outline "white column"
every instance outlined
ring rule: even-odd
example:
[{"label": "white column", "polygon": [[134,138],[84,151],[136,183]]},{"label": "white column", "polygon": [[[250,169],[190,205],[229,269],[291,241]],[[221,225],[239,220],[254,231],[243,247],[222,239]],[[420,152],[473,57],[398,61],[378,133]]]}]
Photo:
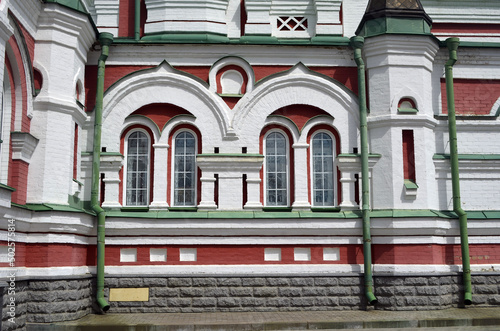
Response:
[{"label": "white column", "polygon": [[168,154],[169,144],[153,144],[154,154],[154,172],[153,195],[153,200],[150,206],[151,209],[165,209],[169,207],[167,200],[167,195],[168,163]]},{"label": "white column", "polygon": [[355,202],[355,175],[360,173],[361,169],[360,158],[355,155],[351,155],[347,156],[339,156],[337,160],[337,164],[339,169],[341,173],[340,184],[341,182],[342,200],[340,206],[342,210],[346,210],[359,209],[359,205]]},{"label": "white column", "polygon": [[294,190],[295,200],[292,206],[294,210],[301,209],[310,209],[311,206],[309,202],[308,195],[308,187],[307,164],[308,160],[307,155],[307,150],[310,144],[295,144],[291,146],[294,150],[294,167],[295,171],[294,176]]},{"label": "white column", "polygon": [[120,186],[120,182],[119,173],[123,166],[123,162],[124,158],[121,154],[117,153],[102,153],[101,156],[101,163],[100,170],[104,175],[104,179],[103,181],[105,186],[104,193],[104,200],[101,207],[112,208],[121,208],[122,206],[119,201]]},{"label": "white column", "polygon": [[215,183],[216,180],[213,172],[203,172],[201,179],[200,177],[201,185],[201,200],[198,206],[198,210],[214,210],[218,207],[215,203],[214,195]]},{"label": "white column", "polygon": [[246,180],[247,186],[247,201],[245,205],[244,204],[244,209],[249,210],[261,210],[263,207],[260,197],[260,186],[261,180],[258,173],[254,174],[249,173]]}]

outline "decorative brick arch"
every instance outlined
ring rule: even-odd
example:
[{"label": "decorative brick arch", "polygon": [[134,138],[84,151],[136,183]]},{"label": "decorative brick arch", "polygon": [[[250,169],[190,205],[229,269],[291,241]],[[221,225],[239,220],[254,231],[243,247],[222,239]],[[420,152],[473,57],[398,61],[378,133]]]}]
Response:
[{"label": "decorative brick arch", "polygon": [[[358,99],[353,93],[340,83],[326,76],[312,72],[300,63],[283,73],[273,75],[257,84],[252,92],[245,95],[234,109],[233,128],[240,138],[244,145],[252,146],[257,141],[261,130],[264,126],[267,117],[275,111],[284,107],[298,104],[319,108],[332,117],[326,120],[330,123],[334,122],[342,139],[342,150],[350,150],[358,146],[359,118],[359,110]],[[258,152],[256,148],[253,152]]]},{"label": "decorative brick arch", "polygon": [[136,110],[150,103],[168,103],[187,110],[196,118],[195,122],[203,135],[211,136],[217,142],[226,139],[234,139],[235,135],[229,124],[229,109],[225,103],[214,94],[209,91],[206,83],[193,76],[172,68],[168,63],[164,62],[157,67],[139,71],[132,74],[119,81],[107,90],[104,98],[103,119],[103,146],[107,146],[109,151],[118,151],[119,143],[119,134],[126,118]]}]

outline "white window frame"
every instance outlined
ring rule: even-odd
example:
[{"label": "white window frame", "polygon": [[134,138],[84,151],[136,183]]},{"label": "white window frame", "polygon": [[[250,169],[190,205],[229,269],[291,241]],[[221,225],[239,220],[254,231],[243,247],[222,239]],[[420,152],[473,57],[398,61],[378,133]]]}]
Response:
[{"label": "white window frame", "polygon": [[[326,130],[317,130],[311,135],[309,159],[310,167],[311,192],[310,193],[311,200],[311,204],[313,208],[331,208],[337,206],[337,179],[336,148],[336,139],[334,135],[330,131]],[[314,161],[313,144],[314,138],[319,134],[325,134],[329,136],[332,140],[332,164],[333,198],[333,205],[315,205],[315,182]]]},{"label": "white window frame", "polygon": [[[171,200],[170,205],[175,208],[176,207],[188,207],[196,207],[198,199],[198,168],[196,160],[196,156],[198,152],[198,141],[199,137],[193,130],[187,129],[181,129],[176,132],[172,138],[172,144],[171,177]],[[195,153],[194,164],[194,174],[193,178],[194,188],[194,197],[192,205],[180,205],[176,204],[176,198],[175,194],[176,188],[176,170],[175,166],[176,150],[176,140],[179,135],[185,132],[192,134],[195,140],[195,145],[194,149]]]},{"label": "white window frame", "polygon": [[[289,138],[285,131],[280,129],[272,129],[266,133],[263,140],[264,162],[264,171],[263,175],[264,187],[264,206],[267,207],[285,208],[290,206],[290,153],[290,145]],[[268,197],[267,178],[268,174],[267,167],[267,138],[274,133],[279,133],[283,135],[285,139],[286,165],[286,200],[287,200],[285,205],[268,205]]]},{"label": "white window frame", "polygon": [[[123,176],[123,183],[124,181],[123,190],[123,205],[133,207],[145,207],[149,206],[150,196],[150,189],[151,167],[151,137],[149,133],[145,130],[141,128],[137,128],[129,131],[126,135],[124,141],[124,150],[125,158]],[[147,168],[146,191],[146,205],[128,205],[127,192],[128,162],[128,140],[131,135],[136,132],[140,132],[145,134],[148,139],[148,151],[147,158],[148,156]]]}]

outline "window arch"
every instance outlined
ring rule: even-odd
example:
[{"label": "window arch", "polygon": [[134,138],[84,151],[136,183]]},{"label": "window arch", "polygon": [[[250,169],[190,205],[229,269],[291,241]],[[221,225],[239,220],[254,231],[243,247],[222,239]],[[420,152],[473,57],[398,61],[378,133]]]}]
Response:
[{"label": "window arch", "polygon": [[125,146],[126,160],[124,173],[125,175],[125,206],[147,206],[149,203],[150,178],[151,140],[149,133],[141,129],[134,129],[129,132],[125,138]]},{"label": "window arch", "polygon": [[323,131],[318,131],[313,134],[311,141],[311,161],[312,195],[312,203],[313,207],[331,207],[335,205],[335,197],[336,175],[334,164],[334,158],[336,154],[335,147],[335,139],[329,132]]},{"label": "window arch", "polygon": [[173,144],[174,148],[173,155],[173,197],[172,205],[175,207],[192,207],[196,206],[197,200],[197,173],[196,156],[198,149],[197,135],[193,131],[184,129],[177,132],[173,138]]},{"label": "window arch", "polygon": [[265,202],[265,206],[273,207],[276,206],[287,207],[290,203],[289,193],[290,189],[290,178],[289,160],[290,158],[288,136],[282,130],[271,130],[264,136],[264,151],[265,159],[264,170]]},{"label": "window arch", "polygon": [[342,192],[339,180],[341,176],[338,168],[336,159],[341,150],[340,141],[340,137],[336,129],[330,125],[317,123],[307,132],[307,141],[309,145],[307,153],[308,182],[309,200],[313,208],[319,208],[336,207],[342,202]]}]

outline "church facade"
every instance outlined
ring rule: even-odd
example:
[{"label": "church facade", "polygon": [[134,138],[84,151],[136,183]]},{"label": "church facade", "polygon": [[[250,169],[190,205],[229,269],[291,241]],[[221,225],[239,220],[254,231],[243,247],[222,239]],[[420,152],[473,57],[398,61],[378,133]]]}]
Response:
[{"label": "church facade", "polygon": [[500,254],[500,64],[500,2],[485,0],[480,9],[467,2],[368,0],[361,1],[323,0],[211,0],[207,1],[129,0],[0,0],[0,48],[3,82],[0,134],[0,279],[5,280],[3,326],[6,330],[24,329],[26,325],[74,319],[96,312],[165,312],[335,310],[367,308],[398,310],[500,305]]}]

